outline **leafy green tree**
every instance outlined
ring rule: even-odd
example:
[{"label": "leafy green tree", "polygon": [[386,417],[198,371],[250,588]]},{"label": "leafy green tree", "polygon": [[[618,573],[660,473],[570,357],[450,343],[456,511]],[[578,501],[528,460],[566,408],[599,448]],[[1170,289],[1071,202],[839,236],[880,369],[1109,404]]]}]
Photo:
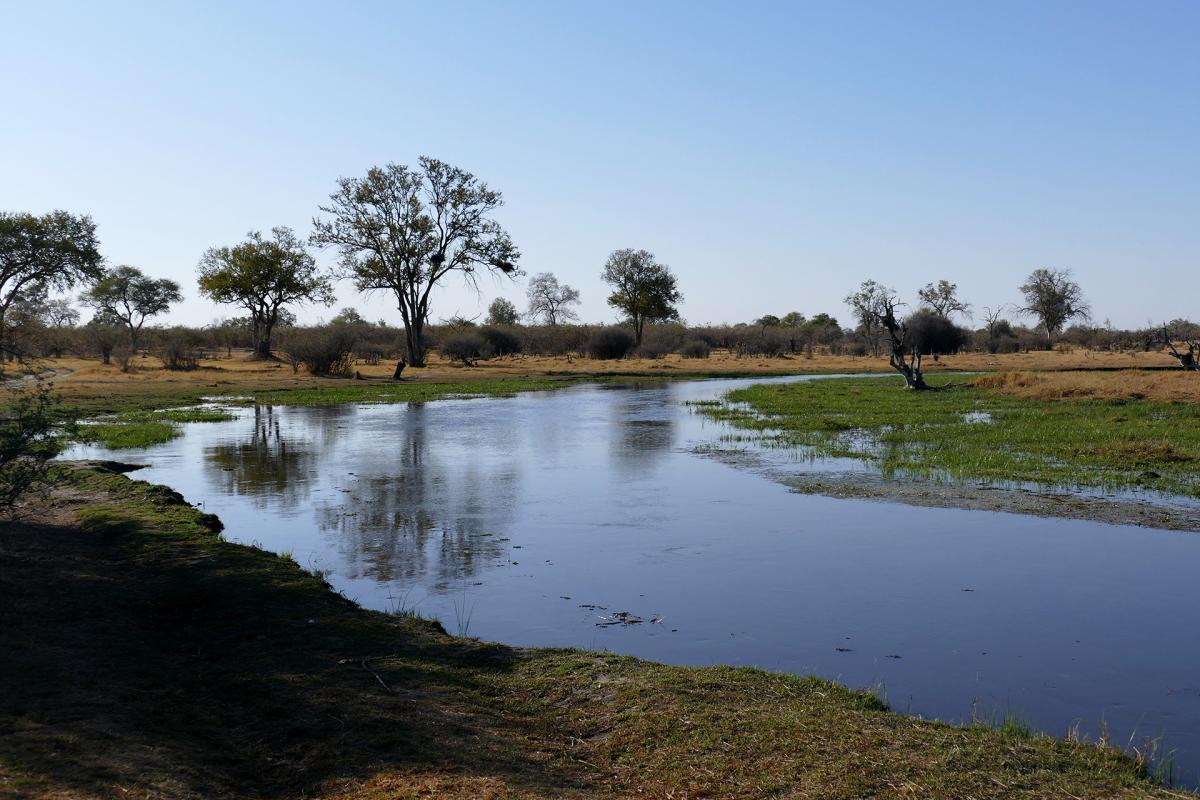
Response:
[{"label": "leafy green tree", "polygon": [[272,335],[287,305],[299,303],[316,303],[328,306],[335,300],[329,278],[319,272],[314,260],[289,227],[272,228],[272,239],[266,239],[257,231],[250,232],[246,241],[231,247],[210,248],[200,261],[198,283],[201,294],[216,302],[240,306],[249,313],[253,332],[255,357],[270,359]]},{"label": "leafy green tree", "polygon": [[166,312],[172,303],[180,302],[183,298],[178,283],[168,279],[152,279],[133,266],[122,265],[112,269],[82,295],[81,301],[97,310],[97,314],[108,320],[117,320],[128,329],[131,356],[137,353],[141,329],[147,319]]},{"label": "leafy green tree", "polygon": [[489,306],[485,325],[516,325],[520,318],[520,313],[512,302],[504,298],[496,298]]},{"label": "leafy green tree", "polygon": [[766,328],[776,328],[780,327],[782,323],[780,318],[774,315],[768,314],[754,320],[754,323],[760,327],[760,332],[765,334]]},{"label": "leafy green tree", "polygon": [[89,322],[80,329],[83,338],[100,356],[104,365],[111,364],[112,355],[122,340],[126,338],[122,323],[100,311]]},{"label": "leafy green tree", "polygon": [[35,379],[32,384],[18,383],[5,388],[6,396],[0,408],[0,511],[12,516],[16,511],[18,501],[26,494],[50,483],[54,473],[53,459],[61,452],[63,445],[62,430],[71,423],[49,385],[40,379]]},{"label": "leafy green tree", "polygon": [[789,343],[789,350],[794,353],[797,349],[797,340],[800,336],[806,321],[805,317],[802,313],[795,311],[786,313],[780,320],[778,325],[787,331]]},{"label": "leafy green tree", "polygon": [[503,204],[503,196],[470,173],[436,159],[421,157],[417,168],[394,164],[371,168],[363,178],[341,178],[329,204],[320,208],[330,219],[315,219],[310,244],[338,248],[342,275],[352,279],[359,290],[393,292],[404,324],[410,365],[424,366],[426,351],[424,330],[429,318],[431,290],[456,272],[474,287],[480,270],[513,276],[519,274],[516,264],[520,254],[508,234],[492,216]]},{"label": "leafy green tree", "polygon": [[8,353],[6,323],[9,310],[16,304],[44,301],[48,292],[54,290],[65,291],[82,281],[95,281],[103,276],[103,263],[93,221],[87,216],[76,216],[63,211],[55,211],[41,216],[25,213],[0,212],[0,356]]},{"label": "leafy green tree", "polygon": [[679,315],[676,304],[682,301],[682,294],[678,291],[676,278],[667,265],[658,263],[653,254],[645,250],[621,249],[613,252],[606,262],[602,277],[614,290],[607,300],[609,305],[623,312],[628,318],[634,329],[635,346],[641,345],[645,323],[678,319]]}]

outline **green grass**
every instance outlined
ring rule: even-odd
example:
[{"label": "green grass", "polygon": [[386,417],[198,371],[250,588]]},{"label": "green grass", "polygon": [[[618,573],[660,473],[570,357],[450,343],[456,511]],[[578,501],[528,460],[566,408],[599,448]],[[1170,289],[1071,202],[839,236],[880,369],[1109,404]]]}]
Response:
[{"label": "green grass", "polygon": [[772,446],[808,446],[815,455],[853,457],[875,464],[887,474],[913,474],[927,477],[1120,489],[1133,487],[1200,498],[1200,408],[1193,404],[1157,403],[1141,400],[1039,400],[993,394],[984,389],[940,377],[929,380],[940,391],[907,392],[893,379],[832,379],[781,385],[759,385],[731,392],[723,402],[699,405],[701,413],[728,421]]},{"label": "green grass", "polygon": [[425,402],[444,399],[482,397],[511,397],[522,392],[553,390],[587,382],[596,382],[597,378],[514,378],[503,379],[437,383],[380,383],[348,381],[342,384],[313,387],[253,391],[243,396],[231,396],[235,402],[293,406],[333,405],[347,403],[382,403]]},{"label": "green grass", "polygon": [[59,495],[53,521],[75,514],[74,525],[35,519],[0,527],[0,695],[0,794],[17,798],[87,796],[247,798],[304,797],[367,800],[410,798],[822,797],[1135,798],[1181,796],[1155,786],[1143,763],[1106,748],[1009,729],[946,725],[893,713],[875,696],[816,678],[729,667],[686,668],[595,652],[514,648],[449,636],[436,622],[360,609],[292,560],[220,539],[218,521],[186,504],[175,492],[94,469],[75,470],[72,491]]},{"label": "green grass", "polygon": [[[521,392],[553,390],[583,383],[586,379],[531,378],[449,383],[369,383],[348,381],[340,385],[256,391],[241,395],[189,397],[193,402],[207,401],[232,406],[257,404],[287,406],[312,406],[351,403],[381,403],[426,402],[445,399],[483,397],[511,397]],[[110,449],[127,449],[142,448],[167,442],[183,434],[179,423],[228,421],[234,417],[227,410],[211,407],[155,408],[161,402],[179,402],[180,396],[147,396],[121,399],[137,406],[105,414],[79,426],[75,438],[80,441],[99,444]]]},{"label": "green grass", "polygon": [[141,448],[169,441],[181,435],[180,423],[226,421],[234,418],[230,412],[217,408],[196,407],[170,409],[159,411],[140,409],[128,410],[80,425],[76,430],[75,438],[82,442],[99,444],[110,449],[124,449]]}]

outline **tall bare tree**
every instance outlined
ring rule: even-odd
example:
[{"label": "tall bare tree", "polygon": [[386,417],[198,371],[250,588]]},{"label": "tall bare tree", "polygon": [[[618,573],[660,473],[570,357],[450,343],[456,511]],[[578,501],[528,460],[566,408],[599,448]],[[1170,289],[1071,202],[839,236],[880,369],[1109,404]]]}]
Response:
[{"label": "tall bare tree", "polygon": [[526,292],[528,301],[528,316],[535,321],[540,321],[552,327],[562,322],[578,320],[578,313],[571,307],[579,304],[580,293],[569,285],[561,284],[553,273],[543,271],[530,279]]},{"label": "tall bare tree", "polygon": [[1160,326],[1152,333],[1151,340],[1165,348],[1179,363],[1185,371],[1200,371],[1200,326],[1181,320],[1175,320]]},{"label": "tall bare tree", "polygon": [[903,377],[906,389],[928,389],[920,363],[922,359],[922,348],[918,347],[914,333],[896,314],[905,304],[896,299],[896,291],[874,281],[864,281],[857,291],[846,296],[846,305],[851,308],[860,325],[880,331],[888,346],[888,364]]},{"label": "tall bare tree", "polygon": [[1054,335],[1061,331],[1066,322],[1075,318],[1087,319],[1090,315],[1090,308],[1084,299],[1081,288],[1072,278],[1070,270],[1046,269],[1036,269],[1020,288],[1026,304],[1019,311],[1036,317],[1046,333],[1048,347],[1052,344]]},{"label": "tall bare tree", "polygon": [[410,365],[424,366],[426,351],[423,331],[429,317],[430,292],[455,272],[474,287],[479,271],[516,275],[519,253],[508,234],[491,215],[503,205],[502,195],[468,172],[424,155],[416,168],[394,164],[371,168],[363,178],[341,178],[329,204],[320,208],[330,219],[315,219],[311,244],[336,247],[339,252],[342,275],[353,280],[359,291],[385,291],[393,293],[404,324]]},{"label": "tall bare tree", "polygon": [[959,314],[965,317],[970,314],[970,306],[960,299],[957,292],[957,284],[942,279],[935,284],[931,282],[917,292],[921,302],[934,313],[945,319],[949,319],[955,314]]}]

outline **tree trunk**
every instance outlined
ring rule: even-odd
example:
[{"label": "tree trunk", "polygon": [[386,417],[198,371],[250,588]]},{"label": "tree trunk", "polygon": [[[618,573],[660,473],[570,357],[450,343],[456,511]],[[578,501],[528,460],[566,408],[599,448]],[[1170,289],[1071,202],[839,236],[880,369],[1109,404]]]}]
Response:
[{"label": "tree trunk", "polygon": [[425,367],[425,350],[423,336],[423,319],[415,319],[410,322],[406,321],[405,327],[406,335],[406,344],[409,357],[408,362],[411,367]]},{"label": "tree trunk", "polygon": [[894,351],[889,360],[891,366],[903,376],[907,389],[916,390],[924,390],[928,388],[925,382],[921,368],[921,356],[914,356],[911,362],[906,358],[905,353]]},{"label": "tree trunk", "polygon": [[258,335],[255,350],[255,357],[262,359],[270,359],[272,355],[270,335],[270,331],[264,331]]}]

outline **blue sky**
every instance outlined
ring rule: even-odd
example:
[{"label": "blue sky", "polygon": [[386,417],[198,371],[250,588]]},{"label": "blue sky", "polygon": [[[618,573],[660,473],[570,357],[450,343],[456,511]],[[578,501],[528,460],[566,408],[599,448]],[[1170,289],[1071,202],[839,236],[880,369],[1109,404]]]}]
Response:
[{"label": "blue sky", "polygon": [[[430,154],[469,169],[506,194],[500,217],[521,249],[527,272],[552,271],[582,291],[585,320],[612,320],[599,274],[608,252],[624,246],[650,249],[678,273],[689,322],[734,322],[791,310],[847,316],[841,299],[864,278],[880,279],[910,298],[927,281],[949,277],[977,308],[1015,301],[1024,275],[1040,265],[1073,269],[1098,318],[1129,327],[1176,316],[1199,316],[1193,287],[1200,251],[1200,8],[1198,2],[454,3],[33,3],[4,1],[0,45],[6,99],[0,134],[0,208],[41,212],[59,207],[95,216],[107,258],[181,281],[189,298],[172,319],[197,324],[231,313],[196,297],[194,267],[206,247],[237,242],[249,230],[288,224],[304,234],[338,177]],[[524,305],[522,285],[484,279],[481,297],[454,283],[438,294],[433,317],[475,316],[498,294]],[[338,297],[373,318],[399,319],[387,298],[364,299],[343,283]],[[303,319],[332,316],[333,310],[307,309]]]}]

